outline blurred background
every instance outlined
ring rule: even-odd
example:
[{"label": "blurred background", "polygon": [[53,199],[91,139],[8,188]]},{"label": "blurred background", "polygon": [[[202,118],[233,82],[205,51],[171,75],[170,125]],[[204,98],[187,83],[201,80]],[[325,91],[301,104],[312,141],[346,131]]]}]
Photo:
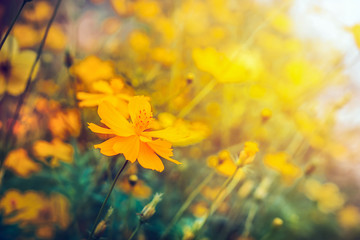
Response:
[{"label": "blurred background", "polygon": [[[70,1],[52,0],[12,1],[0,0],[0,34],[3,41],[0,54],[0,239],[234,239],[239,240],[300,239],[360,239],[359,183],[360,111],[360,70],[360,2],[356,0],[288,0],[88,0]],[[175,130],[164,139],[170,143],[175,158],[183,164],[177,165],[162,158],[165,168],[162,172],[145,168],[137,162],[129,164],[121,174],[99,219],[95,220],[114,179],[126,160],[122,154],[106,156],[93,146],[108,139],[115,134],[91,132],[88,122],[107,128],[97,110],[103,101],[110,102],[119,113],[131,122],[129,101],[140,94],[148,97],[153,115],[152,130],[170,129]]]}]

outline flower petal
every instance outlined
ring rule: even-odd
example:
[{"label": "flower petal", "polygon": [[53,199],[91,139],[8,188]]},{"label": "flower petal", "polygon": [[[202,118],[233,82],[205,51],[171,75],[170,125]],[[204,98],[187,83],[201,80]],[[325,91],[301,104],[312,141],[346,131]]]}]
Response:
[{"label": "flower petal", "polygon": [[135,134],[133,127],[131,125],[114,106],[110,103],[106,101],[104,101],[99,104],[98,111],[98,113],[101,118],[101,122],[102,122],[110,128],[114,130],[116,134],[116,135],[125,137],[130,136]]},{"label": "flower petal", "polygon": [[187,136],[177,128],[171,127],[161,130],[151,131],[146,131],[142,133],[143,136],[152,137],[162,139],[171,142],[177,142],[181,140],[181,139],[185,139]]},{"label": "flower petal", "polygon": [[111,129],[101,127],[93,123],[88,123],[88,126],[91,131],[95,133],[108,134],[115,134],[115,132]]},{"label": "flower petal", "polygon": [[140,149],[138,159],[139,164],[143,167],[149,169],[155,170],[161,172],[164,170],[164,166],[161,160],[160,159],[154,152],[146,143],[140,142]]},{"label": "flower petal", "polygon": [[99,149],[101,153],[107,156],[113,156],[118,154],[120,153],[115,152],[113,149],[114,144],[118,142],[121,137],[116,136],[116,137],[111,138],[100,144],[94,145],[94,148]]},{"label": "flower petal", "polygon": [[123,137],[118,139],[118,141],[114,144],[113,149],[115,152],[124,154],[125,158],[133,163],[135,162],[139,154],[140,142],[139,137],[136,135],[132,135],[134,136],[127,137]]},{"label": "flower petal", "polygon": [[157,154],[165,159],[177,164],[181,164],[181,162],[175,160],[169,157],[173,156],[173,153],[171,147],[171,143],[169,142],[158,139],[154,141],[152,141],[147,143],[150,148],[156,152],[156,154]]},{"label": "flower petal", "polygon": [[[151,107],[150,103],[149,102],[149,98],[144,96],[133,96],[129,101],[128,108],[131,119],[134,124],[136,124],[138,120],[138,116],[142,116],[144,113],[148,116],[152,116]],[[141,111],[142,113],[139,112]]]}]

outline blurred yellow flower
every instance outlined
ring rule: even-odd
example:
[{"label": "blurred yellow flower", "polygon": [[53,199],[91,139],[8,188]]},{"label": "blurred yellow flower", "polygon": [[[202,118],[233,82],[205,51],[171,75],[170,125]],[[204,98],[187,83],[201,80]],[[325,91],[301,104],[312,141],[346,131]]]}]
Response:
[{"label": "blurred yellow flower", "polygon": [[124,192],[128,194],[130,194],[137,198],[141,199],[145,199],[151,196],[152,192],[151,188],[146,185],[144,181],[137,179],[137,175],[130,175],[130,176],[123,178],[123,180],[118,183],[118,187]]},{"label": "blurred yellow flower", "polygon": [[53,8],[49,2],[45,1],[37,1],[32,4],[31,7],[28,7],[23,10],[23,15],[26,20],[34,22],[44,22],[50,19]]},{"label": "blurred yellow flower", "polygon": [[135,1],[133,6],[134,8],[134,12],[137,17],[142,20],[147,21],[154,19],[160,12],[161,11],[160,8],[159,4],[157,1],[149,0],[137,0],[139,1]]},{"label": "blurred yellow flower", "polygon": [[305,194],[309,199],[317,202],[319,210],[325,213],[330,213],[335,211],[341,208],[345,202],[345,198],[343,194],[339,190],[338,186],[332,183],[328,183],[322,184],[318,181],[310,178],[311,179],[307,179],[304,185],[304,190]]},{"label": "blurred yellow flower", "polygon": [[170,66],[173,64],[176,58],[175,50],[174,52],[173,50],[166,48],[158,47],[153,49],[152,48],[151,55],[152,59],[158,62],[159,62],[165,66],[169,67]]},{"label": "blurred yellow flower", "polygon": [[77,95],[78,100],[80,100],[79,105],[81,107],[92,107],[97,106],[103,101],[107,101],[114,105],[122,114],[127,119],[129,115],[127,108],[127,104],[131,96],[129,92],[125,87],[123,80],[120,78],[114,78],[109,81],[97,81],[92,83],[92,88],[96,93],[78,92]]},{"label": "blurred yellow flower", "polygon": [[107,80],[112,78],[115,74],[113,65],[111,61],[104,61],[97,57],[98,56],[91,55],[80,61],[73,66],[71,68],[71,72],[78,78],[86,84],[89,84],[94,81],[101,80]]},{"label": "blurred yellow flower", "polygon": [[[45,47],[58,52],[64,50],[67,43],[67,38],[60,24],[53,24],[50,29],[47,36],[46,40]],[[45,29],[41,30],[44,31],[45,31]]]},{"label": "blurred yellow flower", "polygon": [[245,142],[244,147],[244,149],[240,152],[239,157],[237,164],[241,166],[244,166],[253,162],[255,155],[259,150],[257,143],[248,141],[249,142]]},{"label": "blurred yellow flower", "polygon": [[53,113],[50,117],[48,124],[49,129],[52,134],[53,137],[59,138],[64,140],[71,136],[75,137],[79,136],[81,130],[81,126],[80,115],[78,109],[69,109],[63,110],[59,109],[59,110]]},{"label": "blurred yellow flower", "polygon": [[173,115],[169,113],[165,112],[158,115],[158,123],[160,128],[166,128],[171,127],[176,129],[183,134],[180,139],[176,134],[175,136],[167,139],[172,142],[174,146],[185,146],[195,144],[200,142],[209,136],[210,132],[209,127],[205,124],[201,122],[192,122],[177,118]]},{"label": "blurred yellow flower", "polygon": [[226,176],[230,176],[236,172],[237,167],[231,156],[230,152],[226,150],[222,150],[222,151],[217,154],[219,155],[213,155],[207,158],[207,163],[209,167],[213,168],[219,173]]},{"label": "blurred yellow flower", "polygon": [[62,161],[68,163],[72,163],[73,161],[73,151],[74,151],[71,145],[63,142],[59,139],[54,138],[51,142],[48,142],[43,140],[39,140],[35,142],[33,146],[33,150],[35,155],[36,156],[45,163],[48,163],[46,159],[51,157],[49,164],[51,167],[55,167],[59,166],[59,161]]},{"label": "blurred yellow flower", "polygon": [[123,154],[127,160],[133,163],[137,160],[142,167],[149,169],[155,170],[160,172],[164,170],[164,166],[159,156],[177,164],[181,163],[172,159],[173,153],[172,154],[171,143],[167,139],[177,134],[177,132],[170,128],[156,131],[151,131],[153,119],[152,115],[151,106],[147,97],[141,96],[136,96],[129,99],[128,109],[132,123],[129,123],[113,105],[105,101],[101,102],[98,109],[98,113],[102,121],[108,128],[104,128],[92,123],[89,124],[89,128],[95,133],[110,134],[114,136],[102,143],[94,146],[95,148],[99,148],[101,153],[107,156],[111,156],[119,154]]},{"label": "blurred yellow flower", "polygon": [[348,229],[354,228],[358,228],[360,224],[360,212],[358,207],[352,205],[348,205],[343,208],[337,213],[337,218],[339,223],[343,228]]},{"label": "blurred yellow flower", "polygon": [[[34,62],[36,57],[36,53],[32,51],[28,50],[19,52],[18,43],[14,37],[9,37],[1,50],[0,55],[0,97],[6,92],[11,95],[16,96],[20,95],[25,89],[26,85],[30,72],[32,66]],[[38,64],[33,73],[32,80],[37,73],[38,68]]]},{"label": "blurred yellow flower", "polygon": [[37,172],[41,169],[41,165],[31,160],[27,153],[25,149],[21,148],[18,149],[10,151],[6,157],[4,164],[4,166],[8,169],[9,169],[19,176],[27,178],[28,177],[33,173]]},{"label": "blurred yellow flower", "polygon": [[110,0],[110,2],[115,12],[121,16],[125,16],[129,15],[133,13],[134,4],[132,1],[122,0]]},{"label": "blurred yellow flower", "polygon": [[289,162],[289,155],[284,152],[277,152],[279,153],[269,154],[265,155],[264,160],[265,165],[281,174],[283,180],[288,184],[292,184],[294,180],[301,176],[302,172],[300,168],[294,164]]},{"label": "blurred yellow flower", "polygon": [[53,193],[48,197],[41,193],[32,191],[27,191],[22,193],[14,189],[9,189],[0,200],[0,209],[2,209],[6,218],[4,218],[4,222],[8,224],[19,223],[21,227],[25,227],[29,224],[37,227],[36,232],[38,237],[47,238],[52,238],[52,237],[57,227],[63,230],[67,228],[70,222],[70,213],[69,215],[70,205],[67,199],[62,195],[58,193]]},{"label": "blurred yellow flower", "polygon": [[198,218],[204,217],[208,212],[209,210],[209,206],[207,202],[205,201],[199,201],[191,206],[190,209],[194,216]]},{"label": "blurred yellow flower", "polygon": [[352,34],[356,44],[359,49],[360,49],[360,24],[356,24],[350,27],[349,27],[344,28]]},{"label": "blurred yellow flower", "polygon": [[132,32],[131,33],[129,37],[129,42],[131,47],[135,52],[143,54],[144,53],[148,52],[150,49],[151,41],[149,37],[144,33],[136,30]]},{"label": "blurred yellow flower", "polygon": [[40,40],[38,31],[29,25],[23,24],[16,24],[13,29],[13,33],[14,37],[18,40],[19,47],[22,48],[34,47],[35,45],[39,43],[39,39]]}]

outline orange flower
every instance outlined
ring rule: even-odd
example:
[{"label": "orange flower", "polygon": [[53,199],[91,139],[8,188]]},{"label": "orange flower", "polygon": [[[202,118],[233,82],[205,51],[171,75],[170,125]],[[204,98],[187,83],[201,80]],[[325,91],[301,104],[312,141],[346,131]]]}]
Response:
[{"label": "orange flower", "polygon": [[111,156],[119,154],[123,154],[127,160],[133,163],[137,160],[142,167],[149,169],[156,170],[160,172],[164,170],[164,166],[159,156],[177,164],[181,163],[169,157],[173,156],[171,146],[173,145],[166,139],[173,138],[176,133],[173,129],[170,128],[156,131],[150,131],[153,119],[152,116],[151,106],[147,97],[141,96],[136,96],[129,99],[128,109],[132,123],[129,123],[117,109],[113,105],[108,102],[104,101],[99,104],[98,113],[101,119],[101,122],[110,128],[104,128],[89,122],[89,129],[96,133],[109,134],[114,136],[102,143],[94,146],[95,148],[99,148],[101,153],[107,156]]}]

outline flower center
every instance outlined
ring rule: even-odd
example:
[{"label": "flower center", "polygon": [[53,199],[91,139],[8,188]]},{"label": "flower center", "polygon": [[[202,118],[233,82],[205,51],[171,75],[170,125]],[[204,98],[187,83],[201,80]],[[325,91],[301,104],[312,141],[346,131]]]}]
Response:
[{"label": "flower center", "polygon": [[140,110],[139,111],[136,118],[134,123],[136,131],[139,134],[145,130],[148,129],[149,125],[153,119],[152,118],[152,113],[150,112],[148,112],[144,109]]},{"label": "flower center", "polygon": [[4,78],[8,78],[10,75],[11,69],[11,65],[10,61],[6,60],[1,62],[0,63],[0,73],[6,77]]}]

